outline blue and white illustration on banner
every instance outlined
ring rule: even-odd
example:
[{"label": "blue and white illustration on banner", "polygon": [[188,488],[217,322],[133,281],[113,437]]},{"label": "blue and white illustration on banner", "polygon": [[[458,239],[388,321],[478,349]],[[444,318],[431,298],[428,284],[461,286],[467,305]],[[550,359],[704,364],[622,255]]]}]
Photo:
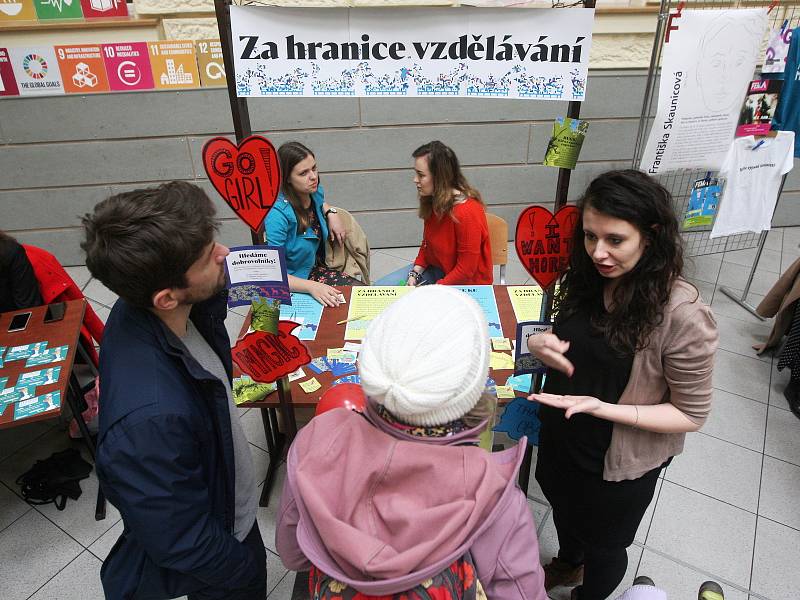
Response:
[{"label": "blue and white illustration on banner", "polygon": [[244,97],[274,96],[341,97],[436,97],[521,98],[580,101],[585,98],[594,9],[578,8],[569,10],[502,8],[299,8],[252,6],[230,6],[237,96]]},{"label": "blue and white illustration on banner", "polygon": [[228,307],[249,306],[252,301],[264,298],[279,300],[283,305],[292,303],[285,263],[285,251],[283,247],[273,246],[242,246],[231,248],[225,262],[226,284],[229,290]]},{"label": "blue and white illustration on banner", "polygon": [[456,289],[458,289],[472,297],[479,305],[485,314],[489,328],[489,337],[504,337],[502,331],[502,327],[493,288],[491,285],[480,285],[476,286],[452,286]]}]

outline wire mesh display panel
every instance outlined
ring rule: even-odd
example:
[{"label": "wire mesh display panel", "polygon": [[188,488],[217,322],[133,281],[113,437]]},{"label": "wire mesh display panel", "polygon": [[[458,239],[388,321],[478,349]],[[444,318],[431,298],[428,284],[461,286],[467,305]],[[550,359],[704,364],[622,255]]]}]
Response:
[{"label": "wire mesh display panel", "polygon": [[[765,49],[768,36],[771,31],[782,26],[793,28],[800,26],[800,1],[794,0],[773,3],[736,0],[720,0],[680,2],[669,0],[662,0],[660,10],[658,27],[656,33],[633,160],[633,168],[638,168],[656,110],[658,95],[658,74],[669,14],[677,9],[681,3],[684,10],[715,10],[745,8],[772,7],[769,13],[767,32],[761,46]],[[682,229],[682,235],[685,241],[686,256],[697,256],[755,247],[759,243],[760,233],[746,233],[713,239],[709,237],[711,225]],[[683,169],[660,174],[655,177],[673,194],[674,208],[682,225],[689,203],[692,186],[695,181],[711,176],[717,178],[719,174],[702,169]],[[724,178],[720,178],[720,184],[724,186]]]}]

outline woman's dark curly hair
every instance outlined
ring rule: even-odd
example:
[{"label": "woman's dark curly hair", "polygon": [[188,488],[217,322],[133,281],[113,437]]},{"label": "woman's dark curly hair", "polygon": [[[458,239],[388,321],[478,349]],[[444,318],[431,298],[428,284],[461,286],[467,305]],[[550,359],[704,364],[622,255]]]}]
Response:
[{"label": "woman's dark curly hair", "polygon": [[[602,334],[611,347],[620,353],[629,354],[646,347],[653,329],[661,323],[674,280],[681,275],[684,263],[682,242],[677,218],[673,209],[671,193],[653,178],[637,170],[618,170],[604,173],[593,180],[577,204],[580,214],[575,231],[569,269],[562,279],[555,301],[558,321],[580,310],[589,310],[592,327]],[[621,276],[612,293],[612,308],[607,313],[603,304],[603,290],[607,279],[600,275],[584,247],[583,213],[588,206],[602,214],[629,222],[642,234],[645,244],[643,254],[634,268]]]}]

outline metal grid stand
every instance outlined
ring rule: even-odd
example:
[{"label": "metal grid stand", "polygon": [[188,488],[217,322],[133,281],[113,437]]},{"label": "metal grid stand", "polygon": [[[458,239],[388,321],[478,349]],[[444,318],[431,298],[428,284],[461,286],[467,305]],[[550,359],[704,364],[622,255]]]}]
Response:
[{"label": "metal grid stand", "polygon": [[[786,27],[793,28],[800,25],[800,2],[793,0],[771,3],[766,0],[761,4],[743,0],[708,0],[685,2],[662,0],[645,91],[632,166],[638,168],[644,149],[650,124],[655,115],[655,102],[658,95],[656,86],[666,31],[670,13],[677,8],[713,10],[770,6],[768,31],[778,28],[786,21]],[[711,225],[683,230],[682,235],[685,245],[685,255],[691,257],[751,248],[756,247],[756,255],[744,290],[742,294],[725,287],[719,289],[743,308],[760,318],[746,299],[769,232],[739,234],[713,239],[709,237]],[[681,169],[657,176],[658,181],[669,190],[674,200],[674,208],[680,219],[687,210],[692,182],[710,175],[706,170]],[[785,180],[785,176],[778,194],[779,199]]]}]

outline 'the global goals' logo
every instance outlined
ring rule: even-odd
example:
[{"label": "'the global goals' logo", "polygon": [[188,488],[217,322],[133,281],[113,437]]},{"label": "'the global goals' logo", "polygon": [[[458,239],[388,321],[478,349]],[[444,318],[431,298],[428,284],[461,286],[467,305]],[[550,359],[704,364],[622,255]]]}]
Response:
[{"label": "'the global goals' logo", "polygon": [[48,65],[44,58],[34,53],[24,56],[22,64],[24,70],[27,75],[33,79],[42,79],[47,75]]}]

